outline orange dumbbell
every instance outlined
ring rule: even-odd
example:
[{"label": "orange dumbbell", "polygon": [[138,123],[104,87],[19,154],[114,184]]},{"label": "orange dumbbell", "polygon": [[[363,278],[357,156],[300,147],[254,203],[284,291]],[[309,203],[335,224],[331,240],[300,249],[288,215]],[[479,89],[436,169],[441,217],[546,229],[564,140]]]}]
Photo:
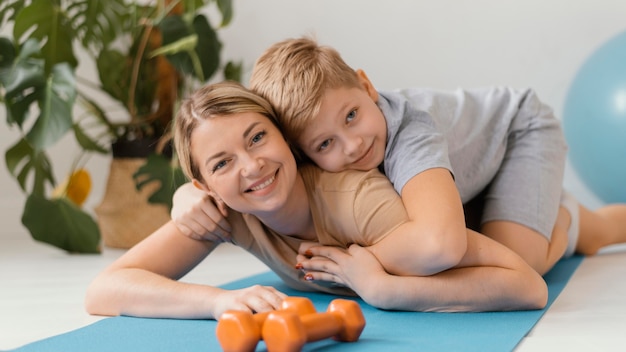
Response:
[{"label": "orange dumbbell", "polygon": [[365,325],[365,319],[358,303],[352,300],[336,299],[330,303],[327,312],[310,314],[299,316],[293,312],[288,310],[271,312],[266,318],[262,328],[262,335],[268,351],[293,352],[300,351],[305,343],[333,337],[336,341],[353,342],[358,340]]},{"label": "orange dumbbell", "polygon": [[[216,329],[216,334],[219,342],[222,348],[225,352],[241,352],[254,351],[258,343],[262,337],[262,327],[270,312],[253,314],[249,312],[228,310],[220,316]],[[297,316],[309,315],[316,312],[315,308],[310,299],[303,297],[288,297],[283,300],[280,311],[288,311]]]}]

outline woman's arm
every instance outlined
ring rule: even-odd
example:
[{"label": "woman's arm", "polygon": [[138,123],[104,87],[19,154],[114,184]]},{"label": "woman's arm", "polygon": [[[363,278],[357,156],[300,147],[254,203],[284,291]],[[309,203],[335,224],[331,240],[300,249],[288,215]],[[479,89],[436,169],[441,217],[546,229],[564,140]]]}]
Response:
[{"label": "woman's arm", "polygon": [[210,286],[177,281],[205,258],[219,243],[195,240],[183,235],[171,221],[132,248],[97,276],[88,288],[85,301],[86,309],[90,314],[105,315],[124,315],[144,317],[217,319],[226,309],[237,309],[257,312],[277,309],[285,295],[270,287],[256,286],[239,290],[226,290]]},{"label": "woman's arm", "polygon": [[301,254],[308,250],[309,257],[298,255],[299,263],[313,280],[328,281],[348,286],[352,289],[368,303],[381,309],[419,311],[461,312],[542,309],[547,301],[547,287],[544,279],[516,254],[502,245],[471,230],[467,230],[467,250],[460,263],[453,268],[430,276],[397,276],[388,274],[370,251],[354,244],[347,250],[331,247],[315,246],[301,249]]}]

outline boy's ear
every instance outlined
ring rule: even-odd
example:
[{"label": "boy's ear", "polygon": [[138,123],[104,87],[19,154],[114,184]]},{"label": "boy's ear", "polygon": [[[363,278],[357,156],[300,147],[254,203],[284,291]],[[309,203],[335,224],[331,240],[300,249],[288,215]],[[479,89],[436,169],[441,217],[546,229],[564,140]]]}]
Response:
[{"label": "boy's ear", "polygon": [[374,86],[365,73],[362,69],[357,69],[356,72],[358,78],[361,85],[365,90],[373,101],[377,104],[379,97],[379,95],[377,91],[374,87]]}]

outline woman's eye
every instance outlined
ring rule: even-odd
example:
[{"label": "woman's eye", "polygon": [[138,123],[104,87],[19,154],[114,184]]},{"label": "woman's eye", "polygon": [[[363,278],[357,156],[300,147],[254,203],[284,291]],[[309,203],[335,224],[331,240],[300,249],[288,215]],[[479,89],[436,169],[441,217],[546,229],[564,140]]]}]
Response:
[{"label": "woman's eye", "polygon": [[265,131],[261,131],[253,136],[251,141],[252,141],[253,144],[258,142],[261,141],[266,134],[266,132]]},{"label": "woman's eye", "polygon": [[330,139],[323,141],[318,148],[318,151],[322,151],[326,149],[330,145],[331,141]]},{"label": "woman's eye", "polygon": [[351,110],[353,111],[350,111],[346,117],[346,122],[350,122],[354,119],[356,118],[356,110]]}]

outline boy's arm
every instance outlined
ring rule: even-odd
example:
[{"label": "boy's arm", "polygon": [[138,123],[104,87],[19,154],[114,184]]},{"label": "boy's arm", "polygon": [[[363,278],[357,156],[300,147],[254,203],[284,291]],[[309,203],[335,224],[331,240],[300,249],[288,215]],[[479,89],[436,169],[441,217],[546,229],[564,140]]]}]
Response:
[{"label": "boy's arm", "polygon": [[348,286],[369,304],[379,308],[395,310],[455,312],[542,309],[547,301],[547,287],[543,278],[516,254],[502,245],[471,230],[467,230],[467,251],[458,265],[453,268],[432,276],[397,276],[388,274],[368,249],[354,244],[347,250],[334,247],[315,246],[308,247],[309,257],[298,255],[299,263],[314,281],[327,281]]},{"label": "boy's arm", "polygon": [[467,244],[466,227],[462,203],[450,172],[442,168],[433,168],[420,173],[409,180],[402,190],[401,198],[410,221],[397,228],[371,249],[387,270],[397,275],[432,275],[457,265],[465,253]]},{"label": "boy's arm", "polygon": [[221,242],[230,242],[230,235],[231,228],[229,222],[224,218],[228,215],[226,206],[220,202],[218,207],[216,202],[210,195],[194,186],[191,182],[187,182],[178,188],[174,194],[173,199],[173,205],[171,211],[171,217],[178,228],[183,234],[194,239]]}]

